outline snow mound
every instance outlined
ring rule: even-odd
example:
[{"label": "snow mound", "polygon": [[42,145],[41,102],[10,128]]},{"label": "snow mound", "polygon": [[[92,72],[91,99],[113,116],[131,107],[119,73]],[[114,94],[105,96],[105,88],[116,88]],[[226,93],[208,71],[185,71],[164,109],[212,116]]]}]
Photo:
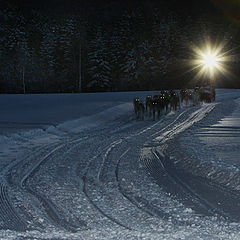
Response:
[{"label": "snow mound", "polygon": [[123,118],[127,114],[130,118],[130,116],[132,112],[132,104],[130,103],[125,103],[107,109],[101,112],[87,117],[83,117],[75,120],[65,122],[57,126],[58,129],[75,133],[81,132],[83,130],[91,128],[98,127],[99,125],[106,124],[110,122],[116,121],[119,119]]}]

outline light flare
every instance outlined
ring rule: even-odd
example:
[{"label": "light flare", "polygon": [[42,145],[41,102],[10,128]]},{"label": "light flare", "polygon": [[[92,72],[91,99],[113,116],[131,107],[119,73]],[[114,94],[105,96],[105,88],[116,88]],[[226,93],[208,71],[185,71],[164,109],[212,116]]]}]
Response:
[{"label": "light flare", "polygon": [[220,44],[213,44],[208,41],[209,42],[205,42],[204,47],[200,47],[194,46],[192,48],[194,55],[193,60],[191,60],[191,64],[192,68],[191,70],[197,70],[196,78],[198,79],[203,78],[207,78],[211,80],[212,81],[214,81],[219,74],[227,75],[231,75],[227,69],[227,62],[230,61],[231,57],[227,51],[224,51],[225,46],[226,45],[222,43]]},{"label": "light flare", "polygon": [[206,66],[207,67],[209,68],[216,67],[218,62],[218,58],[214,55],[212,54],[208,54],[204,56],[203,61]]}]

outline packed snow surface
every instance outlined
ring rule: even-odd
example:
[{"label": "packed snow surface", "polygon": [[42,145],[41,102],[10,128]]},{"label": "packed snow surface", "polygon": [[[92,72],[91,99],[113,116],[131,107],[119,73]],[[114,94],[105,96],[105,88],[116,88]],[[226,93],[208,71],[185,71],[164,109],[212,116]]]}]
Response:
[{"label": "packed snow surface", "polygon": [[240,202],[240,90],[218,89],[215,102],[197,106],[183,105],[175,111],[160,115],[160,119],[155,121],[146,115],[144,121],[136,120],[132,103],[133,97],[139,97],[144,102],[146,96],[155,94],[155,92],[98,93],[86,94],[50,94],[28,95],[0,95],[0,239],[166,239],[240,239]]}]

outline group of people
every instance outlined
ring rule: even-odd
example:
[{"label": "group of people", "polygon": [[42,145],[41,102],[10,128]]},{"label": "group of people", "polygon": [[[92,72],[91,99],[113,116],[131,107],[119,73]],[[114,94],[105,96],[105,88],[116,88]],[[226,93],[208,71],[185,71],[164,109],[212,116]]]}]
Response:
[{"label": "group of people", "polygon": [[149,95],[146,97],[145,104],[138,98],[134,98],[133,101],[134,110],[136,115],[136,119],[143,120],[145,116],[154,118],[152,120],[160,119],[160,115],[166,114],[171,111],[175,111],[183,105],[191,105],[195,106],[198,105],[202,102],[211,102],[215,100],[215,89],[206,87],[204,88],[195,87],[194,90],[187,89],[183,89],[179,92],[172,90],[167,91],[163,90],[159,94],[155,94],[154,96]]}]

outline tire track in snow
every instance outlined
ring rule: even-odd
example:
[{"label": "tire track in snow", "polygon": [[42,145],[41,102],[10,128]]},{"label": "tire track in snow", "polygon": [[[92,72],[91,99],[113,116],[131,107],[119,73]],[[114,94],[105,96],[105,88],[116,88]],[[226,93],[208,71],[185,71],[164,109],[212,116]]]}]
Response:
[{"label": "tire track in snow", "polygon": [[[119,221],[113,217],[108,214],[97,205],[92,199],[88,193],[87,187],[88,185],[86,184],[90,183],[90,182],[87,176],[90,169],[91,165],[95,159],[99,157],[103,154],[104,150],[103,151],[96,155],[89,161],[85,171],[82,177],[83,184],[83,188],[82,190],[88,200],[95,209],[105,217],[112,222],[118,225],[119,226],[123,227],[123,228],[128,230],[132,230],[132,229]],[[108,149],[106,151],[110,148],[111,148],[112,144],[111,144],[104,148]],[[99,174],[98,175],[99,177]]]},{"label": "tire track in snow", "polygon": [[144,201],[137,198],[128,193],[127,192],[121,185],[119,177],[119,168],[120,162],[125,155],[132,149],[130,148],[128,148],[119,158],[116,166],[115,173],[118,189],[121,194],[130,202],[139,209],[144,212],[151,216],[157,216],[163,219],[169,219],[170,215],[153,206],[146,200]]},{"label": "tire track in snow", "polygon": [[[52,223],[68,231],[75,232],[79,230],[79,226],[76,225],[66,220],[61,216],[59,214],[57,209],[55,205],[52,201],[48,199],[42,194],[32,189],[29,185],[28,187],[27,180],[31,177],[33,177],[43,163],[47,161],[49,157],[50,157],[67,146],[70,145],[73,147],[79,144],[79,142],[87,138],[85,137],[83,138],[76,139],[66,143],[61,144],[55,147],[38,161],[33,165],[32,165],[30,169],[22,178],[20,182],[20,186],[40,201],[45,210],[48,215],[49,219],[53,222]],[[81,227],[86,228],[86,223],[82,221],[79,223]]]},{"label": "tire track in snow", "polygon": [[[46,147],[42,147],[35,152],[22,159],[18,159],[18,160],[12,163],[4,170],[2,175],[4,175],[9,188],[13,187],[15,184],[18,190],[28,193],[33,196],[40,201],[48,216],[50,221],[55,225],[59,226],[69,231],[76,231],[80,226],[74,226],[70,223],[60,217],[56,208],[53,203],[49,200],[43,195],[34,190],[27,184],[27,180],[31,177],[33,177],[36,172],[44,162],[48,160],[48,158],[54,154],[68,145],[82,141],[83,138],[79,138],[65,143],[57,144],[53,144]],[[16,176],[16,179],[13,179],[12,172],[16,175],[16,171],[12,170],[17,168],[18,172],[22,169],[24,173],[23,176]],[[6,199],[4,202],[3,208],[8,209],[7,203],[13,209],[12,203],[10,201],[8,197],[4,196]],[[12,216],[8,213],[10,219],[20,219],[19,215]],[[85,227],[84,223],[82,222],[83,226]],[[23,224],[26,225],[26,223]]]},{"label": "tire track in snow", "polygon": [[[119,192],[135,206],[151,216],[157,216],[164,219],[169,219],[170,215],[160,209],[153,206],[147,201],[147,202],[141,200],[143,199],[137,199],[131,196],[122,188],[120,183],[119,180],[119,166],[121,159],[130,149],[128,149],[122,154],[118,160],[116,167],[115,173]],[[192,114],[190,116],[187,120],[180,124],[176,126],[178,127],[173,126],[173,130],[174,132],[177,128],[179,133],[181,131],[190,126],[186,125],[186,121],[192,124],[199,120],[199,118],[203,117],[215,107],[213,106],[209,106],[206,108],[197,110]],[[149,135],[151,137],[155,136],[160,133],[164,133],[165,130],[169,128],[176,122],[185,114],[192,109],[186,109],[186,110],[179,114],[176,119],[175,119],[170,123],[162,129],[153,134]],[[163,121],[159,121],[151,127],[149,127],[137,133],[133,134],[126,138],[128,138],[128,139],[142,134],[159,124]],[[177,222],[179,224],[186,224],[186,222],[181,222],[178,220],[173,218],[173,222]],[[170,134],[170,131],[167,131],[168,138],[171,138],[173,135]],[[200,112],[201,117],[199,115]]]},{"label": "tire track in snow", "polygon": [[[191,194],[191,199],[195,198],[198,203],[211,214],[217,214],[217,215],[225,218],[225,220],[237,221],[237,223],[240,219],[238,212],[240,207],[239,198],[239,194],[230,191],[224,187],[214,183],[205,178],[191,175],[187,173],[182,170],[176,169],[170,159],[156,151],[157,150],[152,149],[152,151],[157,160],[157,163],[153,164],[152,168],[161,168],[168,174],[170,181],[174,182],[178,185],[187,193]],[[160,178],[155,174],[155,179],[160,182]],[[214,194],[214,199],[211,198],[211,194]],[[153,169],[150,170],[154,173]]]},{"label": "tire track in snow", "polygon": [[214,190],[214,199],[217,199],[217,203],[216,201],[213,202],[211,198],[207,195],[206,197],[203,196],[202,198],[207,200],[210,204],[217,212],[220,215],[226,219],[230,221],[239,222],[240,220],[239,212],[240,206],[239,200],[240,194],[236,192],[230,190],[225,187],[218,184],[215,184],[207,179],[190,176],[187,173],[185,182],[189,182],[186,180],[190,179],[196,184],[200,185],[200,187],[204,187],[205,191],[202,193],[197,193],[197,189],[193,191],[195,191],[197,195],[202,196],[199,194],[205,194],[205,192],[213,192]]},{"label": "tire track in snow", "polygon": [[[85,133],[86,136],[72,140],[68,140],[64,143],[52,144],[39,148],[32,153],[26,156],[11,163],[1,172],[1,176],[2,182],[5,182],[7,186],[6,188],[18,187],[18,190],[25,192],[27,192],[39,200],[49,216],[49,220],[54,224],[54,223],[67,230],[74,231],[80,226],[73,226],[64,220],[60,217],[56,208],[54,204],[43,195],[34,190],[27,184],[27,180],[32,177],[39,169],[42,164],[47,161],[48,158],[59,151],[63,148],[76,142],[89,138],[88,133]],[[0,195],[0,205],[1,203],[0,214],[2,208],[2,216],[7,216],[10,220],[7,222],[11,222],[18,221],[15,219],[19,219],[23,226],[19,229],[26,229],[27,224],[24,220],[20,218],[18,214],[14,209],[14,207],[6,193],[5,195]],[[94,133],[92,137],[99,135],[99,130],[93,130],[92,132]],[[87,225],[82,221],[81,223],[85,229]],[[13,210],[5,212],[4,209],[8,209],[10,208]],[[24,171],[24,175],[21,177],[16,174],[22,174]],[[106,128],[100,129],[103,133],[106,129]],[[10,215],[11,211],[15,213],[15,215]],[[72,148],[78,145],[80,143],[76,143]],[[77,136],[76,135],[71,135],[72,138]],[[15,177],[11,174],[14,172]],[[119,129],[122,126],[118,126]],[[17,168],[17,171],[13,170]]]},{"label": "tire track in snow", "polygon": [[[53,148],[47,150],[48,153],[43,156],[37,161],[33,164],[31,164],[26,173],[21,179],[20,182],[20,187],[26,191],[39,200],[46,211],[47,215],[48,213],[49,218],[53,224],[65,229],[69,231],[75,232],[75,231],[79,230],[79,226],[72,224],[66,220],[62,219],[62,216],[59,215],[57,208],[53,202],[45,196],[32,188],[31,186],[28,186],[27,181],[34,176],[37,171],[38,171],[42,164],[44,164],[48,159],[49,158],[69,145],[70,147],[67,152],[81,144],[83,144],[83,140],[85,140],[99,136],[99,133],[95,133],[91,136],[86,135],[85,137],[83,137],[68,141],[65,143],[58,144],[57,147],[55,144]],[[83,221],[81,221],[80,224],[82,228],[86,229],[87,224]],[[20,164],[24,164],[26,163],[22,163],[20,160]],[[105,132],[105,127],[104,130]]]},{"label": "tire track in snow", "polygon": [[[34,190],[33,192],[31,188],[27,189],[28,188],[26,183],[29,178],[33,177],[40,167],[40,165],[44,163],[51,155],[55,154],[61,150],[65,145],[65,144],[63,144],[57,146],[47,154],[39,161],[29,167],[27,173],[22,177],[21,182],[21,187],[25,188],[29,192],[33,195],[34,195]],[[39,199],[40,198],[40,200],[45,207],[45,209],[51,209],[52,213],[49,215],[58,215],[56,209],[54,209],[53,204],[49,204],[51,203],[44,197],[40,197],[39,195],[36,191],[35,196],[35,197]],[[98,180],[101,180],[101,177],[105,161],[110,151],[119,144],[121,143],[121,139],[120,142],[117,142],[113,144],[110,144],[109,147],[105,153],[105,158],[103,158],[102,164],[99,172],[98,173]],[[150,126],[143,129],[139,132],[138,133],[134,133],[127,137],[125,138],[127,139],[131,138],[146,132],[161,123],[161,121],[158,122]],[[78,139],[73,141],[73,142],[78,141],[80,140]],[[56,223],[56,218],[54,220]],[[67,142],[66,145],[69,144]],[[64,224],[65,226],[68,224]]]},{"label": "tire track in snow", "polygon": [[25,221],[22,220],[18,215],[12,206],[11,207],[10,201],[8,196],[7,187],[2,185],[0,182],[0,219],[1,219],[3,223],[1,227],[2,228],[3,228],[20,231],[24,231],[28,229],[28,227]]},{"label": "tire track in snow", "polygon": [[[124,152],[121,156],[116,165],[115,172],[115,176],[118,188],[118,190],[122,196],[130,202],[135,207],[139,209],[143,212],[146,213],[151,216],[156,216],[166,219],[168,219],[170,215],[169,215],[161,210],[151,205],[149,202],[139,198],[135,198],[134,201],[131,196],[124,191],[119,182],[118,176],[118,172],[119,168],[118,168],[120,160],[130,149]],[[101,180],[103,175],[104,167],[106,161],[111,151],[126,140],[128,140],[134,137],[140,136],[140,135],[145,133],[150,130],[152,130],[163,122],[164,122],[165,119],[161,119],[161,120],[151,126],[145,127],[136,133],[131,134],[124,138],[120,138],[120,139],[113,142],[106,148],[105,153],[103,152],[93,158],[92,161],[102,155],[103,155],[100,168],[96,175],[96,179],[98,182],[98,184],[101,184]],[[92,200],[90,196],[87,192],[86,186],[87,186],[86,181],[88,172],[92,163],[93,162],[91,162],[87,168],[87,169],[83,177],[84,187],[83,185],[83,190],[88,199],[94,207],[106,217],[118,224],[120,223],[119,221],[112,217],[103,210]],[[188,109],[183,112],[175,119],[171,123],[167,125],[164,129],[168,128],[178,120],[185,113],[190,110]],[[180,222],[174,219],[173,218],[173,222],[177,222],[179,223]],[[179,224],[186,224],[186,222],[182,223]],[[92,183],[96,186],[98,185],[96,184]],[[128,227],[124,226],[128,229],[130,228]],[[96,165],[93,166],[96,167]]]},{"label": "tire track in snow", "polygon": [[201,120],[208,114],[213,110],[216,104],[210,104],[212,105],[207,105],[197,110],[190,115],[187,119],[180,123],[174,126],[169,130],[164,132],[159,136],[156,138],[156,142],[157,142],[160,144],[162,144],[169,140],[177,134],[178,134],[181,132],[182,132],[191,126],[195,123],[200,121]]},{"label": "tire track in snow", "polygon": [[[47,162],[48,158],[55,154],[68,145],[69,145],[73,148],[79,145],[79,141],[90,138],[89,133],[89,129],[82,135],[86,135],[85,136],[77,139],[64,141],[64,143],[52,144],[46,147],[42,147],[29,155],[15,161],[8,165],[1,174],[4,181],[8,183],[8,187],[15,185],[17,185],[18,189],[33,196],[39,200],[44,208],[48,216],[50,221],[55,225],[59,226],[69,231],[73,231],[79,230],[79,226],[76,226],[63,219],[58,213],[58,211],[53,202],[40,193],[35,190],[27,184],[28,180],[33,177],[38,170],[39,170],[41,165]],[[92,135],[91,137],[95,137],[100,135],[106,131],[110,127],[105,127],[101,129],[94,129],[91,131]],[[17,172],[12,169],[21,169],[25,172],[23,176],[13,180],[12,172]],[[13,210],[13,205],[7,197],[5,202],[4,200],[3,203],[8,203]],[[80,225],[86,230],[86,222],[81,221]],[[114,131],[121,129],[122,125],[126,125],[126,121],[121,125],[116,127]],[[6,204],[2,205],[2,209],[7,208]],[[13,217],[16,219],[20,219],[21,218],[17,215]],[[76,137],[76,134],[72,135],[70,134],[71,138]],[[131,121],[129,120],[127,124]],[[17,183],[20,181],[20,184]]]},{"label": "tire track in snow", "polygon": [[[179,178],[175,173],[174,166],[168,166],[172,160],[168,159],[168,162],[164,160],[165,156],[158,153],[155,147],[151,148],[152,153],[159,162],[154,164],[153,158],[152,160],[147,159],[143,157],[142,158],[147,170],[150,172],[154,179],[161,183],[161,177],[163,173],[161,173],[160,168],[167,175],[170,180],[179,186],[188,194],[194,198],[209,212],[213,214],[218,214],[226,218],[226,219],[230,217],[229,215],[211,203],[206,199],[202,198],[200,195],[193,191],[193,190],[184,180]],[[212,111],[215,105],[209,105],[203,109],[200,109],[195,112],[187,119],[183,122],[175,126],[171,130],[164,132],[157,138],[159,146],[162,145],[172,138],[175,135],[183,131],[194,123],[199,121],[207,114]]]},{"label": "tire track in snow", "polygon": [[[102,155],[102,159],[100,167],[97,173],[96,174],[95,178],[98,182],[98,184],[101,184],[101,179],[103,174],[104,166],[104,165],[109,154],[113,149],[114,148],[123,142],[123,141],[131,138],[144,133],[149,130],[153,129],[153,128],[158,125],[163,121],[159,121],[154,124],[150,126],[145,127],[142,129],[137,133],[133,133],[124,138],[121,138],[109,144],[98,154],[93,157],[92,158],[89,162],[84,173],[82,178],[83,184],[83,191],[89,202],[103,215],[111,221],[120,226],[123,227],[128,230],[133,230],[133,229],[127,226],[120,221],[114,217],[113,217],[108,214],[98,206],[90,196],[87,189],[88,184],[92,183],[93,184],[92,182],[88,180],[88,172],[90,171],[91,165],[93,165],[95,159],[96,159]],[[118,132],[119,131],[114,131],[114,133]],[[121,129],[118,130],[121,131]],[[96,166],[93,167],[96,168]]]},{"label": "tire track in snow", "polygon": [[[32,154],[28,154],[28,155],[11,163],[7,166],[1,171],[1,180],[0,184],[1,188],[0,197],[0,216],[5,219],[4,220],[4,225],[8,230],[8,228],[14,230],[20,231],[24,231],[29,229],[28,224],[25,219],[21,218],[18,212],[13,205],[9,197],[8,193],[8,189],[11,189],[15,184],[12,178],[11,172],[13,168],[17,169],[21,162],[23,162],[32,157]],[[42,151],[46,147],[42,147],[37,151],[38,153]],[[15,181],[18,182],[18,179]]]},{"label": "tire track in snow", "polygon": [[[159,154],[153,149],[152,148],[152,152],[158,161],[159,161],[160,165],[159,167],[160,167],[166,172],[169,177],[170,180],[174,182],[182,188],[185,192],[190,194],[192,198],[195,198],[204,209],[205,207],[205,210],[213,214],[218,214],[227,218],[227,215],[223,213],[223,212],[215,207],[207,200],[203,198],[198,194],[184,181],[183,176],[181,179],[174,168],[174,166],[171,166],[170,162],[171,160],[170,159],[166,159],[166,157]],[[155,165],[152,167],[156,167]],[[151,169],[148,170],[152,171]],[[156,177],[155,177],[156,179],[158,178]]]}]

